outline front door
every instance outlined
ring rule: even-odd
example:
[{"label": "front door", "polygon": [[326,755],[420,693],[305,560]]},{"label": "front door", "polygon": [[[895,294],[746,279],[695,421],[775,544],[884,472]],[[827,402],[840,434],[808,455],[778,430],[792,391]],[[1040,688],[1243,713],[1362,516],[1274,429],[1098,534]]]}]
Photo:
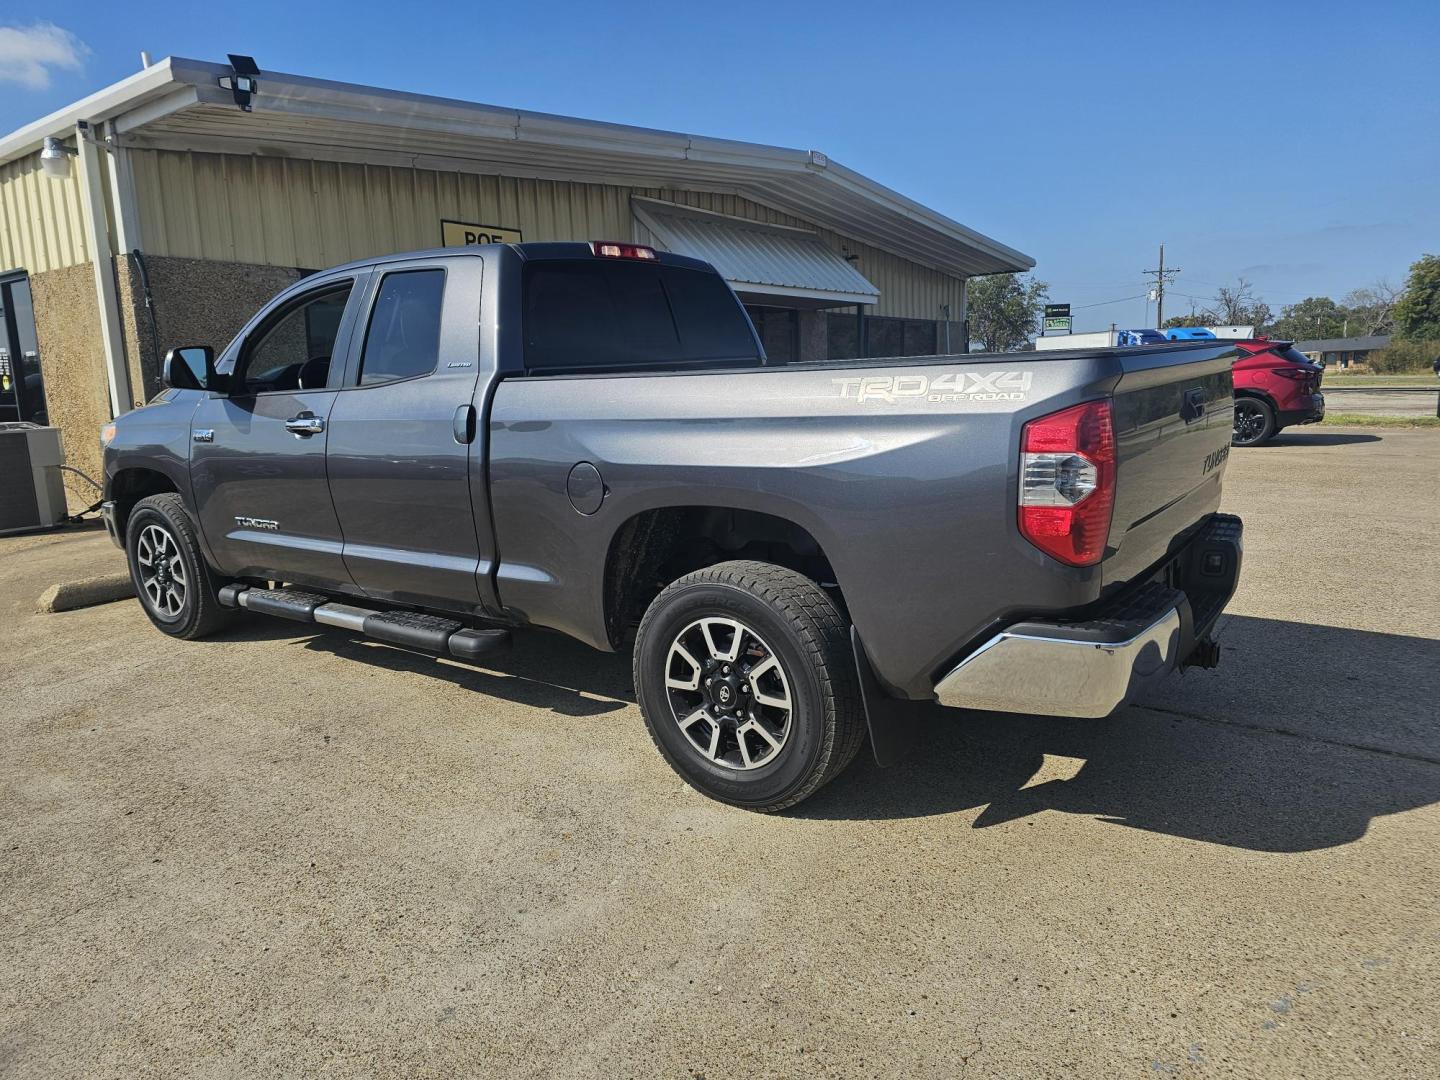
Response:
[{"label": "front door", "polygon": [[333,587],[352,584],[342,556],[342,535],[328,488],[325,459],[328,423],[353,319],[368,273],[339,275],[283,294],[253,322],[221,358],[216,368],[228,379],[226,395],[204,398],[191,420],[191,476],[200,523],[218,569],[227,575]]},{"label": "front door", "polygon": [[[330,415],[327,457],[330,487],[344,542],[344,560],[354,582],[368,594],[381,599],[469,613],[481,605],[476,573],[489,573],[472,505],[470,469],[473,443],[484,440],[474,402],[478,378],[488,366],[480,346],[481,259],[472,255],[447,259],[389,263],[374,269],[367,310],[358,317],[345,377]],[[490,548],[489,529],[484,530],[484,551]]]}]

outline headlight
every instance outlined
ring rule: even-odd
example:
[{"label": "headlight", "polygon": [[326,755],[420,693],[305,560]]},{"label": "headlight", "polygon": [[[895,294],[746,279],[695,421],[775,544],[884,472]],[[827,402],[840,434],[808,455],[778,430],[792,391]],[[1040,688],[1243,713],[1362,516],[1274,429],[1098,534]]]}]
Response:
[{"label": "headlight", "polygon": [[115,437],[117,429],[115,422],[110,422],[103,425],[100,430],[100,441],[102,448],[108,447]]}]

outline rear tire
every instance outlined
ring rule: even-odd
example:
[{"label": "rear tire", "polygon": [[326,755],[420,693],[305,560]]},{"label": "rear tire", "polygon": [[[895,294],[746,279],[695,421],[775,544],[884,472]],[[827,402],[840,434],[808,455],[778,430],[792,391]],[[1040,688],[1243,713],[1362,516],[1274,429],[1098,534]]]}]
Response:
[{"label": "rear tire", "polygon": [[1254,397],[1236,397],[1234,408],[1234,420],[1232,432],[1232,446],[1249,447],[1262,444],[1274,436],[1277,431],[1275,412],[1268,402]]},{"label": "rear tire", "polygon": [[142,607],[152,623],[166,635],[189,640],[210,635],[229,622],[233,613],[219,604],[216,581],[204,559],[194,525],[179,495],[172,493],[149,496],[136,504],[129,515],[126,531],[126,553],[132,579]]},{"label": "rear tire", "polygon": [[848,767],[864,742],[865,721],[846,619],[816,583],[792,570],[761,562],[731,561],[688,574],[664,589],[644,614],[636,641],[633,672],[637,697],[649,732],[659,751],[688,784],[709,797],[749,810],[770,813],[796,806]]}]

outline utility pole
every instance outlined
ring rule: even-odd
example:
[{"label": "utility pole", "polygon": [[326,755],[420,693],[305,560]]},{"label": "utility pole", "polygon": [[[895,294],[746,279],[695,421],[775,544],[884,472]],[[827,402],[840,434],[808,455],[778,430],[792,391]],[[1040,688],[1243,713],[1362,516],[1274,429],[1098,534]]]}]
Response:
[{"label": "utility pole", "polygon": [[1167,269],[1164,262],[1164,245],[1161,243],[1159,250],[1159,264],[1158,269],[1142,271],[1148,275],[1153,275],[1156,279],[1155,289],[1156,295],[1157,313],[1155,322],[1157,328],[1161,327],[1164,321],[1163,313],[1165,287],[1173,277],[1181,273],[1181,268],[1176,267]]}]

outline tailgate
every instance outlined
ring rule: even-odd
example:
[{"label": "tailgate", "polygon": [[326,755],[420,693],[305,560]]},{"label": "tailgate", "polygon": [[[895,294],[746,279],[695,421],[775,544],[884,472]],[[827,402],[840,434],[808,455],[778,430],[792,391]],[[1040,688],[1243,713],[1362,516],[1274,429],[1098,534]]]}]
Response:
[{"label": "tailgate", "polygon": [[1233,402],[1232,362],[1237,354],[1233,346],[1217,344],[1126,349],[1120,355],[1124,372],[1114,390],[1113,411],[1117,453],[1116,492],[1104,577],[1106,584],[1129,580],[1161,560],[1219,507],[1221,484],[1230,448]]}]

